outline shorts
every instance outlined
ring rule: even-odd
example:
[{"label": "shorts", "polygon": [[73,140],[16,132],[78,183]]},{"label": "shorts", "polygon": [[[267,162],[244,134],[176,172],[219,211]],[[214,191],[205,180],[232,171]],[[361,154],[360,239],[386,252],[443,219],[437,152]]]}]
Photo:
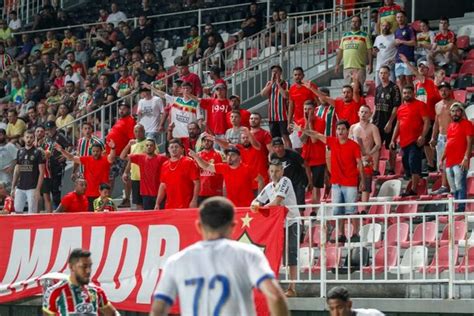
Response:
[{"label": "shorts", "polygon": [[[396,63],[395,66],[395,75],[397,78],[401,76],[410,76],[414,74],[410,70],[405,63]],[[409,62],[413,65],[415,65],[414,62]]]},{"label": "shorts", "polygon": [[52,179],[50,178],[44,178],[43,181],[40,191],[41,194],[47,194],[51,193],[52,183]]},{"label": "shorts", "polygon": [[405,172],[408,177],[414,174],[417,175],[421,174],[422,168],[422,161],[423,155],[422,148],[418,147],[415,142],[401,149],[402,150],[402,161]]},{"label": "shorts", "polygon": [[318,165],[316,166],[310,166],[311,171],[312,175],[312,181],[313,187],[320,189],[324,187],[324,183],[325,175],[326,165]]},{"label": "shorts", "polygon": [[[342,186],[338,184],[332,184],[331,190],[332,198],[332,203],[355,203],[358,195],[358,191],[356,186]],[[356,212],[356,206],[336,206],[333,213],[335,215],[350,215]]]},{"label": "shorts", "polygon": [[303,145],[298,135],[298,132],[296,131],[294,131],[289,135],[293,150],[294,149],[301,149]]},{"label": "shorts", "polygon": [[289,134],[287,127],[288,129],[288,122],[286,121],[270,121],[269,124],[270,133],[273,139],[275,137],[279,137],[288,136]]},{"label": "shorts", "polygon": [[[390,148],[390,144],[392,139],[394,127],[390,133],[386,133],[384,130],[384,128],[378,127],[379,132],[381,139],[382,144],[384,144],[386,149],[389,150]],[[393,127],[395,126],[396,122],[394,122]]]},{"label": "shorts", "polygon": [[357,72],[359,77],[359,82],[363,85],[364,85],[366,78],[366,71],[365,67],[363,68],[345,68],[343,71],[343,76],[346,84],[350,84],[352,80],[352,74],[353,72]]},{"label": "shorts", "polygon": [[127,161],[119,158],[116,158],[115,162],[112,165],[110,169],[109,178],[112,181],[114,181],[114,179],[121,176],[122,175],[127,164]]},{"label": "shorts", "polygon": [[89,212],[93,212],[94,210],[94,208],[93,203],[96,198],[99,198],[97,197],[87,197],[88,201],[88,210]]},{"label": "shorts", "polygon": [[362,192],[368,192],[368,193],[372,192],[372,175],[366,174],[364,174],[364,179]]},{"label": "shorts", "polygon": [[143,210],[153,210],[155,209],[156,201],[156,196],[142,196],[143,200]]},{"label": "shorts", "polygon": [[143,201],[142,197],[140,193],[140,181],[138,180],[133,180],[131,181],[132,191],[132,203],[136,205],[143,205]]},{"label": "shorts", "polygon": [[[301,226],[297,223],[294,223],[287,227],[289,228],[284,227],[284,235],[286,235],[288,229],[288,238],[284,239],[285,244],[288,239],[288,250],[286,246],[284,248],[284,252],[289,251],[286,253],[288,254],[284,253],[283,258],[284,264],[291,266],[296,266],[298,261],[298,247],[299,243],[298,232],[298,226]],[[301,233],[301,228],[300,231]]]},{"label": "shorts", "polygon": [[445,151],[445,150],[447,139],[446,135],[439,134],[438,137],[436,148],[437,164],[439,170],[445,170],[444,163],[441,159]]},{"label": "shorts", "polygon": [[430,127],[428,132],[425,137],[425,146],[429,146],[429,142],[430,142],[433,131],[434,122],[435,122],[434,120],[430,120]]}]

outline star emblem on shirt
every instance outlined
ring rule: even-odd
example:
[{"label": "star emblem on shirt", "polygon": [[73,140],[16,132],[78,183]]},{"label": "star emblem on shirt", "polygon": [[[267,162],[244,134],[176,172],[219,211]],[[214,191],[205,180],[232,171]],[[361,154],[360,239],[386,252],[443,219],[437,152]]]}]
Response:
[{"label": "star emblem on shirt", "polygon": [[250,228],[250,223],[253,219],[253,217],[250,217],[248,211],[245,216],[241,218],[242,222],[242,224],[241,228],[247,227]]}]

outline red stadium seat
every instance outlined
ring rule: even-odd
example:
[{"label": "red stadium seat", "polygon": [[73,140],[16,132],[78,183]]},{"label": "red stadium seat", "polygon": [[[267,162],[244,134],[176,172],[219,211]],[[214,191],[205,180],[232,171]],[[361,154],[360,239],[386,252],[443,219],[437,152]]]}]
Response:
[{"label": "red stadium seat", "polygon": [[[418,211],[418,205],[416,204],[401,204],[396,207],[395,213],[400,214],[410,214],[417,213]],[[397,218],[395,217],[391,217],[389,221],[392,225],[393,224],[397,223]],[[410,217],[398,217],[400,218],[400,222],[404,222],[409,221]]]},{"label": "red stadium seat", "polygon": [[[384,215],[385,214],[385,210],[387,210],[387,214],[390,213],[390,206],[380,205],[371,205],[368,212],[368,215],[382,215],[379,217],[375,217],[374,221],[377,222],[383,222],[384,220],[383,214]],[[365,224],[369,224],[372,223],[372,218],[366,218],[364,222]]]},{"label": "red stadium seat", "polygon": [[409,225],[410,224],[401,222],[402,223],[397,224],[397,223],[390,225],[387,230],[385,236],[386,241],[382,240],[375,244],[376,249],[377,248],[384,247],[385,245],[390,246],[397,246],[398,243],[406,242],[408,240],[409,230]]},{"label": "red stadium seat", "polygon": [[466,60],[473,60],[474,58],[474,49],[471,49],[467,55],[466,58]]},{"label": "red stadium seat", "polygon": [[468,177],[467,180],[467,195],[470,196],[474,195],[474,177]]},{"label": "red stadium seat", "polygon": [[[408,240],[400,243],[402,248],[408,248],[412,246],[422,245],[431,243],[435,240],[437,236],[436,225],[434,222],[424,222],[426,223],[417,225],[413,234],[411,242]],[[424,236],[424,241],[423,239]]]},{"label": "red stadium seat", "polygon": [[[418,183],[417,187],[414,191],[416,192],[418,196],[427,194],[427,183],[426,179],[422,178],[421,178]],[[412,182],[411,179],[407,185],[407,191],[413,189],[412,186]]]},{"label": "red stadium seat", "polygon": [[320,245],[320,233],[321,227],[320,225],[316,225],[312,228],[311,237],[312,241],[310,246],[309,234],[309,230],[306,232],[303,243],[302,242],[301,247],[311,247]]},{"label": "red stadium seat", "polygon": [[[449,246],[443,246],[438,248],[435,255],[433,257],[432,261],[429,266],[421,268],[420,272],[426,271],[426,273],[433,274],[440,273],[445,270],[449,269],[450,258],[449,255]],[[454,263],[457,264],[458,260],[458,247],[454,247],[452,255],[454,259]]]},{"label": "red stadium seat", "polygon": [[[337,247],[328,247],[325,252],[326,258],[326,269],[336,268],[339,267],[341,259],[341,248]],[[320,272],[321,270],[321,255],[318,259],[317,263],[311,268],[313,272]]]},{"label": "red stadium seat", "polygon": [[469,36],[463,35],[465,36],[461,36],[457,37],[456,45],[458,49],[466,50],[470,45],[470,40]]},{"label": "red stadium seat", "polygon": [[454,98],[458,101],[465,104],[467,96],[467,91],[465,90],[453,90]]},{"label": "red stadium seat", "polygon": [[459,74],[469,74],[473,75],[474,73],[474,60],[470,59],[465,61],[464,62],[460,69]]},{"label": "red stadium seat", "polygon": [[[387,248],[383,247],[379,248],[376,253],[374,257],[374,264],[362,268],[362,272],[372,274],[373,272],[378,273],[382,273],[385,269],[385,264],[387,268],[394,267],[397,263],[398,252],[397,251],[397,247],[393,246],[388,246]],[[386,256],[384,255],[386,250]]]},{"label": "red stadium seat", "polygon": [[474,272],[474,247],[470,247],[465,253],[465,255],[459,265],[455,266],[455,271],[458,273],[465,273],[467,269],[468,274],[469,273]]},{"label": "red stadium seat", "polygon": [[325,26],[326,26],[324,21],[320,21],[317,23],[313,24],[311,31],[311,34],[315,34],[324,30]]},{"label": "red stadium seat", "polygon": [[250,59],[257,58],[259,56],[259,52],[258,48],[248,48],[246,52],[246,56],[247,60],[252,60]]},{"label": "red stadium seat", "polygon": [[[462,221],[455,221],[454,224],[454,242],[457,243],[461,240],[465,240],[467,232],[466,222]],[[449,225],[446,225],[443,230],[439,243],[439,245],[443,246],[448,245],[449,241]]]},{"label": "red stadium seat", "polygon": [[372,113],[374,113],[375,109],[375,105],[374,96],[369,95],[371,96],[365,96],[366,105],[370,107]]},{"label": "red stadium seat", "polygon": [[417,21],[414,21],[411,23],[411,27],[417,32],[421,32],[421,21],[419,20],[415,20]]},{"label": "red stadium seat", "polygon": [[[345,224],[344,228],[345,230],[344,234],[347,239],[348,239],[352,236],[354,231],[353,226],[352,224],[348,225],[347,226],[348,219],[344,220]],[[337,240],[336,233],[336,228],[334,228],[331,234],[330,241],[330,242],[333,246],[335,244],[334,241]],[[339,231],[338,232],[339,234]],[[332,241],[334,242],[331,242]]]}]

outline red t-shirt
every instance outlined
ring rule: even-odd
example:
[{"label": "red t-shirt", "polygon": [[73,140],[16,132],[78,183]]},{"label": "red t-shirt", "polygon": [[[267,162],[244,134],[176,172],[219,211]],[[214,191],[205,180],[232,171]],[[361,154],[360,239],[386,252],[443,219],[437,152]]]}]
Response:
[{"label": "red t-shirt", "polygon": [[331,151],[331,183],[343,186],[358,186],[358,180],[359,172],[356,160],[361,158],[361,153],[359,145],[355,142],[349,139],[342,145],[336,137],[327,137],[327,145]]},{"label": "red t-shirt", "polygon": [[350,125],[352,125],[358,122],[359,122],[358,112],[360,107],[362,103],[360,101],[358,102],[354,101],[356,100],[352,100],[348,103],[345,103],[343,99],[338,97],[335,101],[335,106],[336,114],[338,118],[338,120],[346,120],[348,121]]},{"label": "red t-shirt", "polygon": [[433,80],[429,78],[425,78],[425,81],[422,83],[421,81],[417,81],[415,86],[416,88],[416,99],[423,102],[427,105],[427,109],[428,115],[431,121],[434,121],[436,116],[435,107],[436,103],[440,101],[441,97],[437,88]]},{"label": "red t-shirt", "polygon": [[[250,128],[250,124],[249,121],[251,113],[247,110],[243,109],[239,109],[239,111],[241,115],[241,126],[243,126],[249,128]],[[230,127],[232,126],[230,118],[232,112],[230,109],[230,111],[226,113],[226,123],[228,127]]]},{"label": "red t-shirt", "polygon": [[[326,165],[326,155],[325,144],[318,139],[314,144],[309,136],[307,140],[303,145],[302,150],[302,157],[306,162],[308,166]],[[316,131],[320,133],[324,134],[325,130],[325,122],[321,117],[314,116],[312,130]],[[303,119],[298,122],[296,122],[298,125],[304,127],[306,123],[306,119]]]},{"label": "red t-shirt", "polygon": [[193,159],[183,156],[179,160],[175,161],[168,160],[162,164],[160,179],[166,186],[166,200],[165,207],[166,209],[175,208],[189,208],[189,205],[193,197],[194,185],[194,181],[199,180],[199,169]]},{"label": "red t-shirt", "polygon": [[199,139],[191,139],[188,137],[183,137],[181,138],[180,138],[182,145],[183,145],[185,154],[187,155],[187,154],[190,149],[194,151],[196,151],[196,147],[197,141]]},{"label": "red t-shirt", "polygon": [[182,75],[180,79],[184,82],[188,82],[192,84],[192,92],[195,96],[199,96],[198,97],[202,95],[202,88],[201,81],[198,75],[197,75],[193,73],[189,73],[188,75],[183,76]]},{"label": "red t-shirt", "polygon": [[87,195],[79,195],[74,191],[66,194],[61,200],[61,204],[64,208],[64,212],[88,212],[88,200],[86,196]]},{"label": "red t-shirt", "polygon": [[[116,155],[119,156],[130,140],[135,138],[134,133],[134,128],[136,124],[135,119],[131,116],[127,116],[127,117],[119,119],[113,126],[106,137],[106,145],[110,139],[114,139],[116,150]],[[107,154],[110,150],[107,145]]]},{"label": "red t-shirt", "polygon": [[[313,92],[303,85],[299,85],[295,83],[290,87],[289,92],[289,99],[294,102],[293,115],[293,121],[301,120],[304,116],[304,102],[308,100],[315,100],[317,96]],[[313,87],[317,88],[317,84],[316,86],[313,82],[312,85]]]},{"label": "red t-shirt", "polygon": [[139,166],[140,174],[140,194],[143,196],[155,196],[157,195],[160,183],[160,176],[161,168],[164,162],[167,161],[166,157],[161,155],[157,155],[150,157],[146,154],[132,154],[129,156],[131,161]]},{"label": "red t-shirt", "polygon": [[[239,150],[241,154],[241,159],[242,163],[252,167],[260,175],[264,178],[264,183],[268,182],[268,168],[264,169],[262,159],[262,149],[255,149],[251,144],[249,147],[245,147],[241,144],[237,144],[236,146]],[[258,181],[253,181],[252,185],[252,189],[258,189]]]},{"label": "red t-shirt", "polygon": [[[262,175],[266,184],[269,180],[268,169],[268,157],[269,153],[267,145],[271,143],[272,138],[270,133],[261,128],[256,131],[252,131],[252,133],[261,146],[261,149],[259,153],[258,171],[260,175]],[[257,182],[254,183],[257,184]]]},{"label": "red t-shirt", "polygon": [[87,186],[85,195],[88,197],[97,197],[100,195],[99,191],[99,187],[101,183],[109,183],[109,178],[110,164],[107,157],[105,155],[96,160],[91,156],[84,156],[80,157],[80,161],[84,168],[84,177],[87,183]]},{"label": "red t-shirt", "polygon": [[424,122],[422,117],[428,117],[428,113],[426,108],[426,104],[416,99],[410,102],[406,102],[402,103],[399,107],[397,111],[397,119],[399,123],[399,130],[400,146],[403,148],[415,142],[422,134]]},{"label": "red t-shirt", "polygon": [[207,110],[207,127],[213,134],[218,135],[224,135],[228,127],[226,123],[226,116],[227,112],[231,111],[229,100],[227,99],[220,100],[216,98],[210,98],[208,99],[201,99],[200,104],[200,108]]},{"label": "red t-shirt", "polygon": [[215,165],[216,173],[223,175],[227,192],[227,198],[234,203],[235,207],[248,207],[254,199],[254,194],[252,188],[252,183],[257,176],[256,170],[245,164],[241,164],[236,168],[231,168],[227,163],[219,163]]},{"label": "red t-shirt", "polygon": [[[199,196],[205,196],[203,197],[212,196],[222,196],[223,192],[223,179],[222,175],[201,169],[200,170],[200,191]],[[222,163],[222,157],[217,151],[213,150],[207,151],[202,151],[198,153],[201,158],[206,161],[213,164]]]},{"label": "red t-shirt", "polygon": [[467,147],[467,136],[473,136],[474,134],[473,126],[471,122],[465,119],[462,119],[458,122],[451,122],[448,127],[447,134],[447,141],[445,150],[446,160],[446,167],[450,167],[461,164],[465,154]]}]

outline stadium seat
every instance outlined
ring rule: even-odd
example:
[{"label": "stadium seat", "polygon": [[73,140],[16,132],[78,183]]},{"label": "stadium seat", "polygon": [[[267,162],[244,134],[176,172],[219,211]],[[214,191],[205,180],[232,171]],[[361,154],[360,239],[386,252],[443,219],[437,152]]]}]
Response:
[{"label": "stadium seat", "polygon": [[467,55],[466,58],[466,60],[473,60],[474,58],[474,49],[471,49]]},{"label": "stadium seat", "polygon": [[[326,248],[325,248],[326,268],[327,269],[337,268],[340,264],[341,256],[342,249],[338,247],[328,247]],[[316,264],[311,268],[313,272],[320,272],[321,270],[321,255],[320,255]]]},{"label": "stadium seat", "polygon": [[325,29],[326,25],[324,21],[320,21],[312,25],[311,32],[311,34],[315,34],[319,32],[321,32]]},{"label": "stadium seat", "polygon": [[474,230],[473,230],[470,235],[470,237],[466,240],[460,240],[458,241],[458,245],[461,247],[467,247],[474,246]]},{"label": "stadium seat", "polygon": [[[382,222],[384,221],[384,217],[383,216],[387,210],[387,214],[390,213],[390,206],[382,205],[371,205],[367,214],[370,215],[382,215],[374,218],[374,222]],[[371,216],[370,218],[366,218],[364,222],[365,224],[369,224],[373,222]]]},{"label": "stadium seat", "polygon": [[462,65],[459,71],[459,74],[467,74],[474,75],[474,60],[465,60]]},{"label": "stadium seat", "polygon": [[370,108],[372,113],[374,113],[375,109],[375,103],[374,96],[367,96],[365,97],[366,105]]},{"label": "stadium seat", "polygon": [[367,96],[370,96],[375,97],[375,81],[373,80],[366,80],[365,84],[367,87]]},{"label": "stadium seat", "polygon": [[[427,194],[427,183],[426,179],[422,178],[421,178],[418,183],[417,187],[414,191],[416,192],[418,196]],[[412,186],[412,181],[410,180],[407,185],[407,191],[413,189]]]},{"label": "stadium seat", "polygon": [[181,46],[177,47],[175,52],[173,56],[182,56],[182,53],[184,49],[184,46]]},{"label": "stadium seat", "polygon": [[401,241],[400,244],[402,248],[408,248],[412,246],[416,246],[425,244],[427,245],[433,243],[437,237],[436,223],[432,222],[427,222],[417,225],[413,233],[411,241],[409,240],[405,241]]},{"label": "stadium seat", "polygon": [[[438,248],[429,266],[423,267],[418,271],[422,272],[425,271],[426,273],[433,274],[440,273],[445,270],[449,269],[449,264],[450,260],[449,253],[449,246],[443,246]],[[458,260],[458,247],[454,247],[452,255],[454,259],[454,264],[457,264]]]},{"label": "stadium seat", "polygon": [[380,273],[385,271],[385,265],[389,269],[396,266],[398,256],[397,247],[393,246],[388,246],[387,248],[383,247],[379,248],[374,256],[373,263],[370,265],[362,268],[363,273]]},{"label": "stadium seat", "polygon": [[308,247],[319,246],[320,244],[320,233],[321,227],[318,223],[318,225],[316,225],[312,228],[311,237],[312,240],[311,245],[309,241],[310,241],[309,230],[305,233],[305,235],[303,243],[302,242],[301,247]]},{"label": "stadium seat", "polygon": [[265,47],[262,51],[258,57],[259,60],[262,60],[269,57],[277,52],[277,48],[273,46],[269,46],[271,47]]},{"label": "stadium seat", "polygon": [[[345,231],[344,234],[347,239],[349,239],[353,234],[353,224],[347,225],[347,220],[345,220],[346,225],[344,227]],[[331,233],[330,242],[331,244],[328,246],[332,246],[335,244],[336,236],[336,228],[335,226]],[[338,232],[339,234],[339,231]]]},{"label": "stadium seat", "polygon": [[336,273],[336,268],[340,274],[346,274],[355,272],[360,270],[364,267],[367,267],[369,264],[369,250],[364,247],[357,247],[351,249],[345,257],[342,266],[335,268],[331,269],[332,273]]},{"label": "stadium seat", "polygon": [[298,262],[299,266],[302,271],[306,271],[310,269],[313,265],[315,252],[313,248],[309,247],[302,247],[300,248],[299,249]]},{"label": "stadium seat", "polygon": [[465,253],[465,254],[459,265],[455,266],[455,271],[458,273],[465,273],[467,269],[468,274],[469,273],[474,272],[474,247],[470,247]]},{"label": "stadium seat", "polygon": [[474,25],[464,25],[460,27],[457,33],[457,36],[467,36],[469,37],[471,41],[470,42],[474,43]]},{"label": "stadium seat", "polygon": [[[397,214],[413,214],[418,212],[418,205],[416,204],[401,204],[396,207],[395,212]],[[409,219],[414,217],[405,216],[400,216],[399,219],[400,222],[405,222],[411,220]],[[388,220],[390,224],[394,224],[397,223],[397,217],[392,217]]]},{"label": "stadium seat", "polygon": [[376,198],[371,198],[371,200],[389,200],[393,199],[393,197],[400,195],[402,183],[401,180],[393,179],[394,180],[390,180],[386,181],[382,184],[380,189]]},{"label": "stadium seat", "polygon": [[[457,243],[461,240],[465,240],[467,231],[467,227],[465,222],[463,221],[455,221],[454,224],[454,242]],[[443,230],[439,243],[439,245],[443,246],[448,245],[449,241],[449,225],[446,225]],[[430,245],[434,245],[434,242],[433,244]]]},{"label": "stadium seat", "polygon": [[[358,247],[363,246],[361,247],[370,246],[378,242],[381,240],[382,231],[382,227],[380,224],[376,223],[370,223],[362,226],[359,231],[360,241],[361,242],[352,242],[350,243],[351,247]],[[346,243],[347,247],[348,243]]]},{"label": "stadium seat", "polygon": [[382,240],[377,243],[375,243],[375,247],[378,248],[386,246],[384,245],[391,246],[396,246],[400,243],[405,242],[408,240],[409,230],[409,224],[407,223],[401,222],[398,224],[396,223],[389,226],[385,234],[385,240]]},{"label": "stadium seat", "polygon": [[467,96],[467,91],[465,90],[454,90],[453,92],[454,98],[458,101],[465,104]]},{"label": "stadium seat", "polygon": [[404,253],[402,260],[398,266],[394,266],[389,269],[389,272],[395,274],[405,274],[409,273],[413,270],[417,270],[422,267],[426,266],[428,259],[428,248],[424,246],[414,246],[407,249]]},{"label": "stadium seat", "polygon": [[469,48],[470,44],[470,40],[469,36],[467,36],[463,35],[465,36],[458,36],[456,41],[456,45],[458,49],[460,49],[465,50]]},{"label": "stadium seat", "polygon": [[411,27],[418,33],[421,32],[421,22],[420,20],[416,20],[411,23]]},{"label": "stadium seat", "polygon": [[474,119],[474,105],[469,105],[471,106],[468,106],[465,110],[466,115],[469,120],[470,120]]},{"label": "stadium seat", "polygon": [[259,52],[258,48],[248,48],[246,52],[246,56],[247,60],[250,60],[258,57],[259,53]]}]

